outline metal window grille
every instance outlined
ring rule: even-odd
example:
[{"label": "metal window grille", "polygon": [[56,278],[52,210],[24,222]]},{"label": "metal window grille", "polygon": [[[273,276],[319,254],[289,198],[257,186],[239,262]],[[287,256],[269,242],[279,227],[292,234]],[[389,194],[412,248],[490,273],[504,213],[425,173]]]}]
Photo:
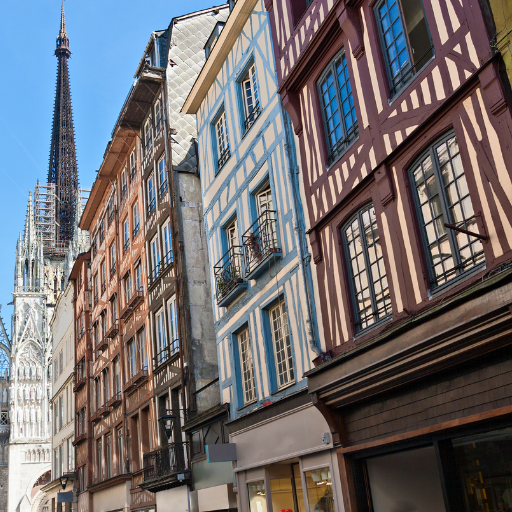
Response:
[{"label": "metal window grille", "polygon": [[218,160],[218,169],[220,170],[225,164],[230,157],[229,138],[226,120],[225,112],[222,112],[215,124],[215,128],[217,140]]},{"label": "metal window grille", "polygon": [[284,301],[269,311],[274,352],[278,386],[281,387],[295,380],[294,374],[293,361],[291,347],[288,324],[287,314]]},{"label": "metal window grille", "polygon": [[470,232],[478,234],[479,232],[463,168],[456,137],[452,135],[433,145],[411,170],[411,179],[414,184],[416,192],[415,197],[425,246],[429,263],[430,285],[435,288],[444,284],[464,272],[483,262],[485,258],[481,241],[477,238],[445,227],[446,223],[455,225]]},{"label": "metal window grille", "polygon": [[392,314],[390,295],[374,207],[372,203],[358,212],[343,229],[345,245],[351,282],[352,293],[356,316],[356,324],[357,330],[362,330]]},{"label": "metal window grille", "polygon": [[254,373],[252,351],[248,327],[241,332],[238,337],[240,360],[242,381],[243,391],[244,403],[250,403],[256,399]]},{"label": "metal window grille", "polygon": [[358,136],[358,125],[345,53],[343,52],[332,61],[318,84],[322,104],[322,108],[329,154],[329,165],[334,162]]}]

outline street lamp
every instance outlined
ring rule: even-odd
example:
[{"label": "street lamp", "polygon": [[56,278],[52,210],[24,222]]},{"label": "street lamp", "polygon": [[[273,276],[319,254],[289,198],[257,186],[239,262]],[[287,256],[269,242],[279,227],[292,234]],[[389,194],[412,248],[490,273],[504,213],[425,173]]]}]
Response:
[{"label": "street lamp", "polygon": [[69,479],[69,475],[65,474],[61,476],[60,475],[59,480],[63,490],[65,490],[67,483]]},{"label": "street lamp", "polygon": [[158,421],[160,422],[165,431],[168,441],[172,438],[173,431],[174,425],[176,419],[176,415],[172,414],[165,414],[160,417]]}]

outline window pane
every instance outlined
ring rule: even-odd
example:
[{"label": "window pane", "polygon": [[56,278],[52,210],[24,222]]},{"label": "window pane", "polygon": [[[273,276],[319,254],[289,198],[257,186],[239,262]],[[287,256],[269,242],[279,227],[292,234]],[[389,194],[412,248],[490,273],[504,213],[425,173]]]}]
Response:
[{"label": "window pane", "polygon": [[331,476],[329,468],[323,468],[305,472],[305,475],[307,491],[309,507],[309,512],[335,512]]},{"label": "window pane", "polygon": [[252,351],[249,334],[249,330],[246,329],[238,335],[239,350],[241,369],[244,403],[248,403],[256,399]]},{"label": "window pane", "polygon": [[292,478],[290,477],[283,478],[275,478],[270,480],[270,484],[272,507],[274,511],[290,511],[295,512]]},{"label": "window pane", "polygon": [[247,483],[250,508],[250,512],[267,512],[266,500],[265,485],[263,480],[260,481]]},{"label": "window pane", "polygon": [[276,372],[278,387],[282,387],[290,382],[294,381],[294,374],[293,363],[288,325],[287,315],[284,301],[270,311],[270,317],[272,337],[274,349]]}]

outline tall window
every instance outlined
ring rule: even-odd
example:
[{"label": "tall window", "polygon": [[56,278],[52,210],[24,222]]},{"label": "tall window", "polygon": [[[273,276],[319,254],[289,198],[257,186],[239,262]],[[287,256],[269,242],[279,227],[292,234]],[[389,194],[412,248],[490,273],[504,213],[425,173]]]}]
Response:
[{"label": "tall window", "polygon": [[144,125],[144,144],[145,154],[147,154],[151,148],[152,142],[152,134],[151,117],[149,117]]},{"label": "tall window", "polygon": [[132,297],[132,287],[131,274],[132,273],[128,272],[123,281],[124,292],[125,298],[125,305],[127,305],[131,299]]},{"label": "tall window", "polygon": [[223,110],[218,117],[214,124],[215,130],[216,143],[218,162],[218,169],[220,170],[228,160],[230,156],[230,151],[228,130],[226,118],[225,111]]},{"label": "tall window", "polygon": [[166,160],[164,155],[159,161],[157,166],[158,174],[158,180],[159,192],[160,198],[167,190],[167,177]]},{"label": "tall window", "polygon": [[101,481],[103,477],[102,456],[102,443],[101,438],[97,440],[96,448],[97,470],[97,481],[99,482]]},{"label": "tall window", "polygon": [[101,293],[105,292],[106,288],[106,263],[104,259],[101,263],[100,267],[101,277]]},{"label": "tall window", "polygon": [[98,377],[94,379],[95,399],[95,407],[97,411],[101,406],[102,405],[101,400],[101,389],[100,378]]},{"label": "tall window", "polygon": [[376,219],[374,207],[370,204],[358,212],[343,229],[343,233],[350,277],[352,294],[356,319],[356,327],[359,332],[391,314],[391,303],[386,273]]},{"label": "tall window", "polygon": [[139,231],[139,206],[138,199],[134,204],[132,208],[132,212],[133,232],[133,238],[135,238]]},{"label": "tall window", "polygon": [[170,221],[167,221],[162,230],[163,236],[164,266],[167,267],[173,260],[172,249],[171,228]]},{"label": "tall window", "polygon": [[99,282],[98,275],[97,273],[94,277],[93,281],[94,285],[94,301],[95,305],[98,301],[99,295]]},{"label": "tall window", "polygon": [[137,372],[136,349],[135,342],[132,337],[127,344],[127,350],[128,368],[130,377],[134,377]]},{"label": "tall window", "polygon": [[226,227],[226,233],[228,249],[231,249],[239,245],[238,230],[238,223],[236,218],[230,225]]},{"label": "tall window", "polygon": [[136,174],[137,168],[137,162],[136,153],[134,149],[130,155],[130,180],[133,180]]},{"label": "tall window", "polygon": [[246,131],[250,128],[257,118],[261,110],[259,99],[258,84],[257,85],[255,65],[253,62],[246,74],[242,79],[241,83],[244,111],[244,127]]},{"label": "tall window", "polygon": [[456,137],[451,134],[437,142],[425,153],[411,171],[411,179],[416,191],[415,197],[429,266],[430,283],[432,288],[440,286],[485,260],[481,241],[477,238],[445,226],[445,224],[454,225],[467,231],[478,234],[478,228],[463,168]]},{"label": "tall window", "polygon": [[158,236],[156,236],[151,240],[150,247],[151,252],[152,274],[152,280],[157,279],[160,274],[160,256],[159,243]]},{"label": "tall window", "polygon": [[176,298],[175,296],[169,300],[168,305],[169,328],[170,332],[169,335],[171,347],[171,356],[179,350],[179,343],[178,328],[177,317]]},{"label": "tall window", "polygon": [[156,204],[155,178],[154,174],[151,174],[147,181],[148,204],[148,215],[149,215],[155,210]]},{"label": "tall window", "polygon": [[384,0],[376,6],[376,16],[380,25],[381,43],[386,60],[392,95],[396,94],[412,77],[422,67],[434,56],[434,48],[430,36],[426,19],[424,13],[421,0]]},{"label": "tall window", "polygon": [[119,474],[122,474],[124,471],[124,461],[123,438],[123,429],[118,427],[117,432],[117,450],[118,466]]},{"label": "tall window", "polygon": [[333,163],[358,136],[358,125],[345,53],[341,52],[327,67],[318,84],[329,154],[329,163]]},{"label": "tall window", "polygon": [[278,387],[282,387],[295,380],[291,347],[286,309],[284,301],[283,301],[269,311],[276,370]]},{"label": "tall window", "polygon": [[256,195],[256,204],[258,216],[261,216],[265,212],[269,210],[273,210],[273,205],[272,200],[271,191],[270,187],[268,187]]},{"label": "tall window", "polygon": [[135,279],[136,291],[139,292],[143,292],[142,267],[140,261],[135,267]]},{"label": "tall window", "polygon": [[116,269],[116,259],[115,242],[114,242],[110,245],[109,249],[110,263],[111,266],[110,271],[110,279],[111,277],[111,280],[115,273]]},{"label": "tall window", "polygon": [[156,328],[157,350],[157,360],[158,364],[164,362],[168,358],[166,343],[166,339],[165,322],[164,313],[161,309],[155,316],[156,322]]},{"label": "tall window", "polygon": [[146,371],[147,367],[147,350],[146,346],[145,333],[144,329],[141,329],[137,334],[137,347],[139,352],[141,364],[141,369]]},{"label": "tall window", "polygon": [[109,435],[105,437],[106,445],[106,479],[107,479],[111,478],[112,474],[112,437],[113,436]]},{"label": "tall window", "polygon": [[126,195],[127,191],[127,171],[128,170],[124,169],[121,174],[121,196],[122,200]]},{"label": "tall window", "polygon": [[237,335],[238,341],[238,348],[239,352],[242,382],[244,405],[253,402],[256,398],[254,373],[252,351],[251,343],[249,335],[249,329],[247,327]]},{"label": "tall window", "polygon": [[119,395],[121,392],[121,369],[120,360],[118,356],[114,361],[114,393],[115,395]]},{"label": "tall window", "polygon": [[129,219],[127,215],[123,223],[123,252],[127,252],[130,242],[129,223]]},{"label": "tall window", "polygon": [[111,314],[112,322],[113,324],[117,323],[118,319],[118,311],[117,294],[114,294],[111,299],[110,301],[111,309]]},{"label": "tall window", "polygon": [[109,399],[110,401],[110,387],[109,372],[108,368],[105,368],[102,373],[103,384],[104,402],[104,403],[108,402]]},{"label": "tall window", "polygon": [[156,100],[154,108],[155,114],[155,127],[156,133],[159,133],[163,126],[163,115],[162,102],[160,98]]}]

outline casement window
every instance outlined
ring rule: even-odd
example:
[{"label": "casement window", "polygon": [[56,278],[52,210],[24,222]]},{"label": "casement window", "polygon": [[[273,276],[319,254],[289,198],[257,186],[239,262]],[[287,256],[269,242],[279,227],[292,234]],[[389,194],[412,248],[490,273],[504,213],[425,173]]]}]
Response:
[{"label": "casement window", "polygon": [[123,444],[124,446],[123,437],[123,429],[118,427],[117,432],[117,453],[118,469],[118,473],[121,474],[124,472],[124,455]]},{"label": "casement window", "polygon": [[101,279],[101,291],[102,295],[105,291],[106,289],[106,263],[104,259],[101,263],[100,267]]},{"label": "casement window", "polygon": [[141,370],[147,370],[147,350],[145,336],[145,331],[143,327],[137,334],[137,348],[139,353],[141,365]]},{"label": "casement window", "polygon": [[132,209],[132,215],[133,231],[132,235],[134,239],[135,238],[139,232],[140,227],[139,226],[139,203],[140,202],[136,201],[133,206]]},{"label": "casement window", "polygon": [[271,190],[269,186],[262,191],[256,194],[256,205],[258,217],[262,215],[264,212],[273,210],[273,206]]},{"label": "casement window", "polygon": [[113,363],[114,373],[114,394],[116,395],[120,395],[121,391],[121,369],[120,360],[117,356]]},{"label": "casement window", "polygon": [[113,436],[109,435],[105,437],[106,447],[106,476],[105,474],[106,479],[108,479],[112,477],[112,437]]},{"label": "casement window", "polygon": [[123,281],[124,294],[125,298],[125,305],[127,305],[131,299],[132,297],[132,285],[131,274],[132,273],[128,272]]},{"label": "casement window", "polygon": [[68,464],[68,471],[73,471],[75,466],[74,461],[74,448],[72,444],[73,441],[72,438],[68,438],[67,441]]},{"label": "casement window", "polygon": [[172,246],[171,229],[171,225],[169,219],[164,225],[162,229],[163,241],[163,250],[164,254],[163,261],[165,267],[167,267],[173,260]]},{"label": "casement window", "polygon": [[116,270],[116,257],[115,242],[114,242],[110,245],[109,249],[110,265],[110,278],[112,279],[115,274]]},{"label": "casement window", "polygon": [[82,465],[84,466],[79,467],[77,471],[77,475],[78,487],[77,492],[80,493],[86,490],[87,484],[87,477],[86,479],[87,469],[86,471],[87,465]]},{"label": "casement window", "polygon": [[98,377],[94,379],[94,383],[95,403],[95,409],[97,410],[101,407],[102,403],[101,398],[101,389],[100,378]]},{"label": "casement window", "polygon": [[238,227],[238,223],[236,218],[225,229],[226,233],[228,250],[229,249],[239,246]]},{"label": "casement window", "polygon": [[244,128],[247,132],[254,123],[261,111],[261,107],[259,97],[258,83],[257,82],[255,65],[253,62],[247,72],[243,77],[240,83],[242,91],[242,95],[244,111]]},{"label": "casement window", "polygon": [[286,308],[283,300],[279,304],[269,310],[270,323],[272,339],[278,388],[285,386],[294,381],[295,379],[291,346]]},{"label": "casement window", "polygon": [[214,126],[216,145],[217,154],[218,170],[222,168],[230,157],[230,150],[228,130],[226,116],[224,109],[217,116]]},{"label": "casement window", "polygon": [[152,214],[156,207],[156,198],[155,179],[155,175],[151,174],[147,181],[148,207],[148,216]]},{"label": "casement window", "polygon": [[134,272],[135,270],[135,280],[136,290],[137,292],[141,292],[143,291],[143,287],[142,268],[140,261],[135,267]]},{"label": "casement window", "polygon": [[429,268],[430,285],[432,289],[444,284],[481,263],[485,260],[482,243],[477,237],[466,234],[446,226],[447,224],[479,235],[479,231],[455,135],[452,133],[439,140],[424,153],[410,171],[411,182],[415,191],[415,201]]},{"label": "casement window", "polygon": [[242,385],[243,398],[244,404],[248,404],[256,400],[255,382],[254,373],[252,349],[249,333],[249,329],[247,327],[237,335],[238,348],[239,354]]},{"label": "casement window", "polygon": [[114,324],[118,322],[118,307],[117,294],[114,294],[110,300],[110,304],[111,312],[112,323]]},{"label": "casement window", "polygon": [[176,298],[174,295],[168,302],[168,308],[169,328],[170,332],[169,333],[171,355],[175,354],[179,349],[178,321],[177,316]]},{"label": "casement window", "polygon": [[152,130],[151,117],[149,117],[145,123],[144,126],[144,146],[145,154],[146,154],[150,151],[152,143],[153,134]]},{"label": "casement window", "polygon": [[104,218],[102,218],[99,222],[99,232],[100,244],[104,241],[105,235],[104,227],[105,223]]},{"label": "casement window", "polygon": [[166,335],[165,322],[164,311],[160,310],[155,316],[156,329],[157,351],[157,359],[158,365],[167,360],[168,355],[168,351],[166,343]]},{"label": "casement window", "polygon": [[94,279],[93,277],[94,291],[94,304],[96,305],[98,301],[99,295],[99,281],[98,274],[95,274]]},{"label": "casement window", "polygon": [[128,251],[130,243],[129,222],[129,220],[128,215],[123,222],[123,252],[125,253]]},{"label": "casement window", "polygon": [[344,51],[334,58],[327,67],[318,83],[318,87],[322,110],[326,140],[329,156],[328,160],[329,164],[335,162],[358,136],[358,125],[345,53]]},{"label": "casement window", "polygon": [[103,390],[103,394],[104,398],[103,403],[109,402],[107,401],[110,400],[110,389],[109,372],[108,368],[105,368],[102,372],[101,378],[102,376]]},{"label": "casement window", "polygon": [[108,206],[108,226],[110,226],[114,219],[115,213],[114,194],[113,192],[109,199]]},{"label": "casement window", "polygon": [[342,229],[353,304],[355,315],[356,330],[361,331],[392,314],[390,294],[383,257],[382,249],[376,219],[374,205],[370,204],[358,211]]},{"label": "casement window", "polygon": [[386,62],[392,97],[399,92],[410,80],[434,55],[434,48],[430,35],[421,0],[383,0],[375,6],[375,12],[379,27],[382,48]]},{"label": "casement window", "polygon": [[155,117],[155,127],[156,133],[159,133],[160,131],[163,127],[163,115],[162,102],[160,98],[158,98],[155,103],[154,109]]},{"label": "casement window", "polygon": [[130,155],[130,180],[132,181],[134,178],[136,174],[137,170],[137,161],[136,152],[137,151],[133,150]]},{"label": "casement window", "polygon": [[101,482],[103,478],[103,465],[102,454],[103,456],[102,449],[102,440],[98,439],[96,443],[96,458],[97,482]]},{"label": "casement window", "polygon": [[135,340],[132,338],[128,341],[126,349],[127,353],[128,373],[130,377],[134,377],[137,373],[137,369],[136,350]]},{"label": "casement window", "polygon": [[101,313],[100,317],[101,321],[102,332],[103,338],[105,338],[108,327],[107,326],[107,312],[105,308]]},{"label": "casement window", "polygon": [[124,199],[125,195],[126,197],[127,189],[127,171],[128,170],[124,169],[121,174],[121,199]]},{"label": "casement window", "polygon": [[157,166],[158,176],[159,195],[161,198],[167,190],[167,176],[166,159],[164,155],[158,162]]},{"label": "casement window", "polygon": [[160,251],[158,235],[151,240],[150,245],[150,250],[152,269],[152,273],[151,275],[152,281],[155,281],[159,276],[161,272],[160,261]]}]

